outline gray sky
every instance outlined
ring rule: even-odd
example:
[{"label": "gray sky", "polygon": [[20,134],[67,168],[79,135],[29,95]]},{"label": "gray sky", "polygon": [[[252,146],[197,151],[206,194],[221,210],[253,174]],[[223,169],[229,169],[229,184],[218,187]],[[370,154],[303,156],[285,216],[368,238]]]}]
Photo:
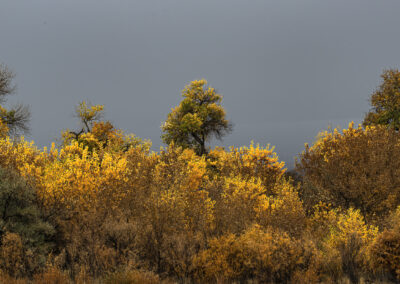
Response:
[{"label": "gray sky", "polygon": [[264,145],[271,143],[290,168],[293,164],[293,157],[303,150],[305,142],[312,142],[319,131],[326,129],[329,125],[346,127],[350,121],[361,122],[365,112],[369,109],[368,98],[380,82],[380,74],[384,68],[399,68],[400,58],[400,0],[240,0],[63,0],[0,0],[0,60],[16,72],[17,95],[8,102],[23,102],[30,105],[32,113],[31,136],[39,147],[46,146],[59,137],[61,129],[78,127],[73,114],[74,106],[83,99],[105,106],[106,118],[125,131],[152,140],[154,151],[162,145],[160,126],[170,111],[181,99],[180,92],[191,80],[204,78],[224,96],[223,103],[229,118],[234,124],[234,130],[220,145],[249,145],[251,140]]}]

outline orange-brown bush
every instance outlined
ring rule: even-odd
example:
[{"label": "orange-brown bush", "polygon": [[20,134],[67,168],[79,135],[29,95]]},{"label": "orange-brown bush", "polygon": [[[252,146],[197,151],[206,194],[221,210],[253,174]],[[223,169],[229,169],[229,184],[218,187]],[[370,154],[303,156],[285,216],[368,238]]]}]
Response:
[{"label": "orange-brown bush", "polygon": [[22,276],[26,273],[26,263],[24,250],[23,245],[21,239],[19,235],[14,233],[7,233],[3,236],[2,243],[0,250],[0,269],[4,271],[11,276],[17,277]]},{"label": "orange-brown bush", "polygon": [[[129,195],[123,203],[132,211],[132,218],[138,225],[139,229],[136,233],[136,247],[142,259],[159,272],[165,271],[179,277],[186,278],[190,273],[191,256],[203,247],[213,225],[213,202],[208,196],[208,192],[202,188],[207,180],[206,171],[206,164],[203,158],[196,155],[193,150],[187,149],[185,150],[172,146],[162,151],[159,155],[147,157],[150,161],[138,162],[129,179],[128,184]],[[143,157],[129,157],[128,160],[135,159],[142,161]],[[152,169],[145,169],[148,165]],[[139,179],[143,179],[139,182],[135,182]]]},{"label": "orange-brown bush", "polygon": [[360,126],[355,129],[351,123],[349,127],[341,133],[335,129],[333,133],[322,133],[320,139],[311,147],[306,146],[305,150],[301,155],[297,165],[298,169],[304,174],[304,181],[310,189],[309,194],[314,195],[307,199],[315,203],[320,201],[331,203],[334,207],[353,208],[359,209],[362,215],[368,220],[382,220],[390,211],[395,209],[400,202],[400,146],[398,133],[383,126],[372,126],[364,129]]},{"label": "orange-brown bush", "polygon": [[368,270],[366,261],[368,253],[368,249],[372,243],[378,232],[378,228],[374,226],[368,225],[365,222],[359,211],[351,208],[345,212],[341,212],[337,209],[330,209],[322,205],[319,205],[309,220],[309,226],[308,231],[321,251],[318,257],[320,275],[337,281],[344,276],[348,277],[353,283],[358,282],[361,275],[365,274]]},{"label": "orange-brown bush", "polygon": [[239,177],[233,177],[229,178],[224,178],[222,182],[214,181],[207,186],[212,191],[218,190],[221,194],[215,200],[215,220],[217,233],[222,234],[230,232],[231,233],[238,234],[249,227],[256,223],[266,227],[271,226],[282,229],[295,235],[300,235],[305,226],[306,221],[304,211],[296,190],[290,183],[283,180],[272,185],[268,188],[262,184],[259,179],[245,180]]},{"label": "orange-brown bush", "polygon": [[262,283],[285,283],[289,281],[296,271],[303,270],[312,261],[313,253],[310,247],[306,248],[300,240],[293,239],[283,231],[271,228],[262,229],[259,225],[255,225],[239,236],[235,236],[232,234],[225,235],[210,241],[209,248],[201,252],[195,257],[194,261],[197,279],[201,282],[229,282],[238,280],[243,281],[254,279]]},{"label": "orange-brown bush", "polygon": [[390,216],[388,221],[389,225],[383,232],[379,233],[370,247],[368,257],[369,263],[373,272],[379,274],[385,274],[390,276],[388,277],[395,281],[400,281],[400,207],[398,207],[396,211]]}]

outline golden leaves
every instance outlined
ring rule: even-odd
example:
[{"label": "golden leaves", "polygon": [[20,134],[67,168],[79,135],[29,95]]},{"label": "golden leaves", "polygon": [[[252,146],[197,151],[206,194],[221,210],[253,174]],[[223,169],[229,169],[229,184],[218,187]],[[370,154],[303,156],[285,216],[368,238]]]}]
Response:
[{"label": "golden leaves", "polygon": [[311,147],[306,147],[297,164],[298,169],[302,171],[309,185],[315,188],[313,198],[345,208],[353,207],[361,210],[362,215],[370,220],[379,218],[395,208],[400,198],[398,187],[400,149],[399,138],[396,132],[383,126],[368,126],[364,129],[359,125],[356,129],[351,122],[348,128],[341,132],[337,131],[322,133],[316,143]]}]

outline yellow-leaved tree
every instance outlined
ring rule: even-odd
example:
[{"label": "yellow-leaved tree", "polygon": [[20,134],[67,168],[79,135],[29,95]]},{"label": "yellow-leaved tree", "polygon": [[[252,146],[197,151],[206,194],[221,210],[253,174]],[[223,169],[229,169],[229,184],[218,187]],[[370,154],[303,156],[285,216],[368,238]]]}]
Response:
[{"label": "yellow-leaved tree", "polygon": [[180,104],[169,113],[166,121],[161,127],[163,132],[162,139],[167,144],[173,142],[177,145],[186,148],[191,148],[195,150],[198,155],[203,155],[208,152],[206,144],[213,136],[220,139],[231,130],[231,124],[226,118],[225,110],[220,104],[222,99],[221,95],[217,93],[215,89],[207,86],[207,81],[203,79],[191,82],[182,92],[183,99]]}]

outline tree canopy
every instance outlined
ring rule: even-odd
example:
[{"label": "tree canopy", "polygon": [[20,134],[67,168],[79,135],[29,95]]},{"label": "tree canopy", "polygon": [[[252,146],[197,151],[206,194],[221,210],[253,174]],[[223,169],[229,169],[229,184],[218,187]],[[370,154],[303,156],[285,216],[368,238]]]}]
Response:
[{"label": "tree canopy", "polygon": [[202,155],[207,154],[206,143],[213,137],[220,139],[226,134],[230,132],[232,127],[231,123],[226,118],[226,114],[224,108],[220,105],[222,97],[214,88],[207,86],[207,81],[203,79],[194,81],[187,85],[181,93],[184,98],[178,106],[172,109],[172,112],[168,114],[167,120],[161,127],[164,133],[162,136],[163,141],[168,144],[172,142],[185,148],[191,148],[195,150],[197,154]]},{"label": "tree canopy", "polygon": [[379,87],[372,95],[370,99],[372,109],[367,113],[363,122],[364,126],[371,125],[386,125],[398,131],[400,128],[400,74],[399,70],[395,69],[388,69],[390,70],[385,70],[381,76],[383,80],[382,84]]}]

